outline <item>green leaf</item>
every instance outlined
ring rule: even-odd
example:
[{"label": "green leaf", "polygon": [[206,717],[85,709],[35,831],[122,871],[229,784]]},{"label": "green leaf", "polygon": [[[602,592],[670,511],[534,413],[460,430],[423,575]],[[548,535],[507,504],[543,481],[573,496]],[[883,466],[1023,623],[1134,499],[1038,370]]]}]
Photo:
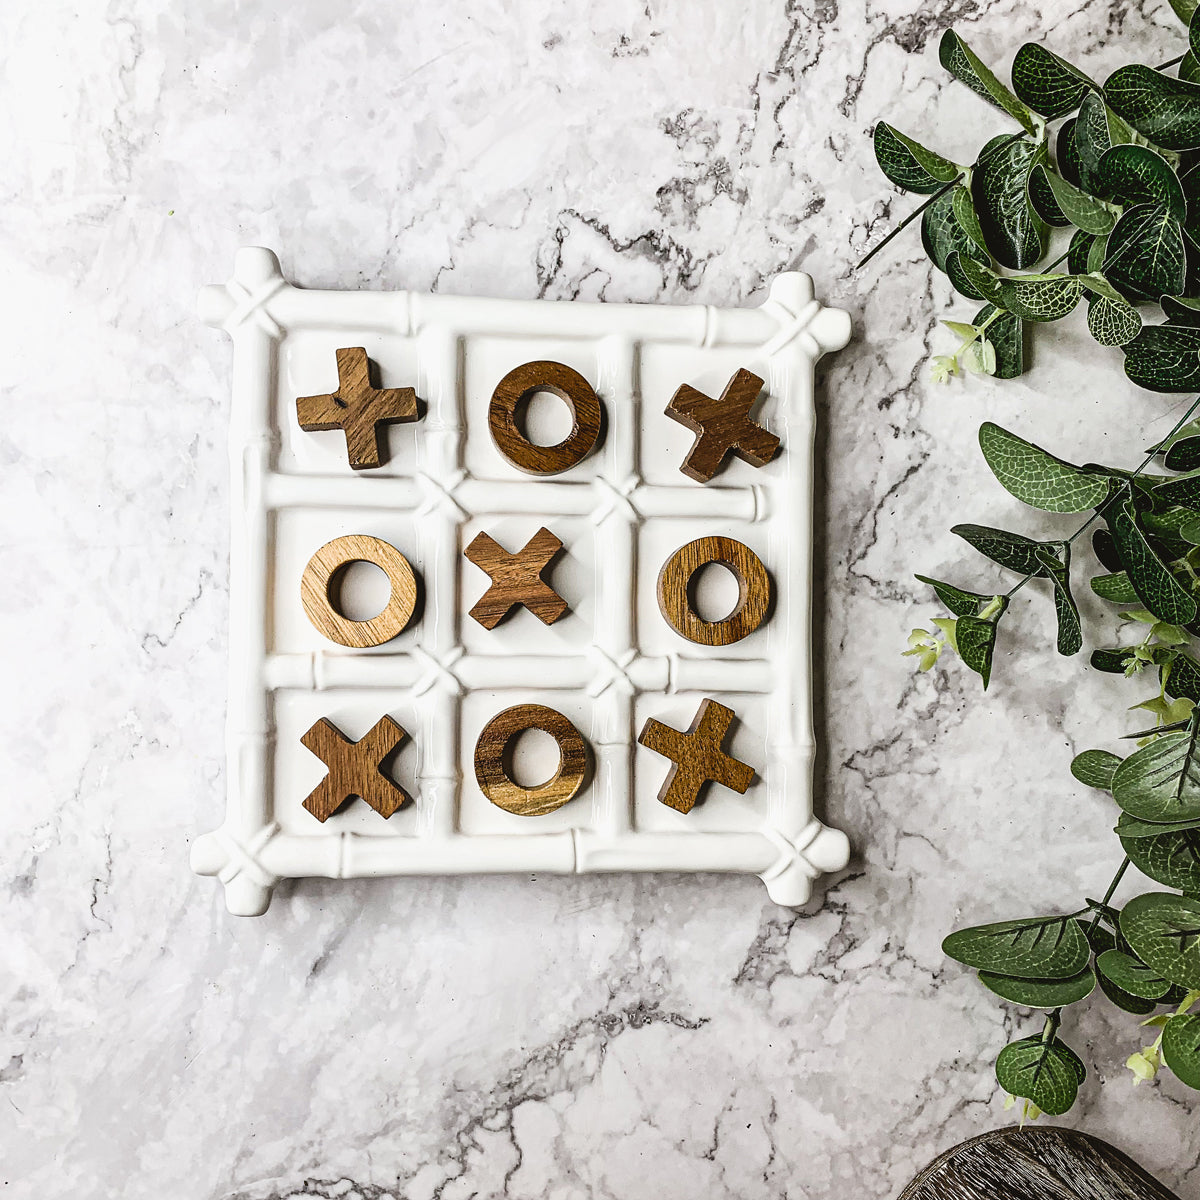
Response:
[{"label": "green leaf", "polygon": [[1058,554],[1048,545],[1039,545],[1034,553],[1053,583],[1057,623],[1057,650],[1060,655],[1071,656],[1078,652],[1082,645],[1082,632],[1078,608],[1071,591],[1069,574],[1070,558],[1070,543],[1059,543]]},{"label": "green leaf", "polygon": [[1075,513],[1098,507],[1108,496],[1109,482],[1106,478],[1084,471],[991,422],[984,422],[979,429],[979,444],[986,462],[1001,485],[1016,498],[1033,507],[1050,512]]},{"label": "green leaf", "polygon": [[[988,266],[966,255],[958,255],[958,264],[962,274],[978,295],[989,301],[990,306],[1001,307],[1000,299],[1000,277]],[[955,253],[950,253],[947,262],[947,273],[951,275],[951,267],[955,261]]]},{"label": "green leaf", "polygon": [[1136,955],[1165,979],[1190,989],[1200,988],[1200,899],[1166,893],[1150,893],[1133,898],[1125,905],[1120,918],[1120,929]]},{"label": "green leaf", "polygon": [[1155,497],[1192,510],[1200,511],[1200,470],[1154,485],[1153,492]]},{"label": "green leaf", "polygon": [[1064,1007],[1085,999],[1095,987],[1096,978],[1089,966],[1078,974],[1063,980],[1035,979],[1026,979],[984,971],[979,971],[979,979],[987,988],[1004,999],[1016,1004],[1031,1008],[1055,1008]]},{"label": "green leaf", "polygon": [[926,253],[940,270],[946,271],[948,257],[956,250],[963,258],[986,259],[985,253],[977,246],[972,238],[959,224],[954,212],[954,198],[959,185],[936,199],[925,212],[922,219],[922,240]]},{"label": "green leaf", "polygon": [[1102,598],[1111,602],[1126,605],[1139,603],[1140,599],[1129,580],[1126,572],[1122,571],[1092,578],[1090,584],[1093,592]]},{"label": "green leaf", "polygon": [[1150,878],[1169,887],[1194,893],[1200,892],[1200,833],[1195,829],[1187,829],[1141,838],[1121,838],[1126,853],[1140,871]]},{"label": "green leaf", "polygon": [[989,303],[974,317],[973,323],[978,327],[991,320],[986,335],[995,349],[997,362],[995,377],[1002,379],[1016,378],[1024,372],[1024,323],[1015,315],[1003,310],[991,321],[992,314],[998,309],[996,305]]},{"label": "green leaf", "polygon": [[1107,204],[1089,195],[1048,168],[1043,162],[1034,167],[1031,173],[1031,189],[1035,178],[1043,178],[1062,212],[1068,220],[1086,233],[1103,236],[1110,232],[1116,221],[1116,215]]},{"label": "green leaf", "polygon": [[1137,959],[1117,949],[1103,952],[1097,959],[1096,966],[1099,973],[1110,980],[1126,993],[1143,999],[1158,1000],[1170,990],[1171,984]]},{"label": "green leaf", "polygon": [[1200,663],[1184,652],[1177,652],[1171,666],[1165,687],[1171,696],[1192,699],[1195,703],[1200,704]]},{"label": "green leaf", "polygon": [[1104,153],[1113,146],[1131,140],[1122,133],[1115,137],[1113,115],[1099,94],[1089,93],[1083,98],[1073,132],[1081,186],[1092,195],[1100,191],[1099,176],[1099,164]]},{"label": "green leaf", "polygon": [[1140,64],[1121,67],[1108,78],[1103,89],[1109,107],[1141,134],[1157,145],[1167,150],[1182,151],[1200,146],[1200,87],[1185,80],[1176,79]]},{"label": "green leaf", "polygon": [[1144,1016],[1153,1012],[1158,1005],[1157,1001],[1147,1000],[1133,996],[1120,989],[1102,974],[1098,974],[1098,983],[1101,990],[1108,999],[1117,1007],[1123,1011],[1135,1015]]},{"label": "green leaf", "polygon": [[1196,618],[1197,603],[1174,576],[1152,547],[1139,527],[1130,501],[1126,499],[1108,510],[1110,525],[1123,566],[1143,605],[1160,620],[1175,625],[1188,625]]},{"label": "green leaf", "polygon": [[1080,973],[1089,962],[1090,952],[1083,930],[1075,918],[1068,916],[1049,916],[994,923],[955,931],[944,939],[942,949],[951,958],[975,969],[1032,979],[1066,979]]},{"label": "green leaf", "polygon": [[1062,177],[1078,188],[1082,182],[1082,164],[1077,139],[1077,118],[1071,117],[1061,125],[1055,143],[1055,158],[1058,170]]},{"label": "green leaf", "polygon": [[973,282],[971,274],[965,269],[965,265],[974,261],[964,257],[956,250],[946,255],[945,272],[955,290],[965,297],[975,300],[984,300],[987,296]]},{"label": "green leaf", "polygon": [[1186,286],[1186,250],[1179,222],[1163,204],[1144,204],[1125,209],[1108,237],[1103,266],[1104,274],[1109,281],[1127,293],[1141,299],[1156,300],[1164,294],[1175,295],[1182,293]]},{"label": "green leaf", "polygon": [[928,195],[961,174],[958,166],[903,134],[882,120],[875,127],[873,140],[876,158],[882,171],[892,183],[905,190]]},{"label": "green leaf", "polygon": [[1200,83],[1200,60],[1189,50],[1184,56],[1178,67],[1177,74],[1179,78],[1194,83]]},{"label": "green leaf", "polygon": [[1053,1115],[1061,1115],[1070,1109],[1076,1098],[1081,1081],[1076,1056],[1067,1053],[1064,1045],[1057,1040],[1044,1042],[1039,1038],[1026,1038],[1009,1044],[997,1055],[996,1074],[999,1084],[1010,1094],[1029,1100],[1044,1112]]},{"label": "green leaf", "polygon": [[1158,392],[1180,393],[1200,390],[1200,328],[1187,328],[1170,325],[1146,326],[1125,348],[1125,372],[1136,385]]},{"label": "green leaf", "polygon": [[1164,205],[1175,219],[1182,221],[1187,213],[1183,187],[1174,171],[1160,155],[1148,147],[1140,145],[1123,144],[1113,146],[1101,156],[1098,171],[1099,184],[1105,193],[1128,205],[1147,203]]},{"label": "green leaf", "polygon": [[1072,65],[1042,46],[1026,42],[1017,52],[1011,71],[1013,89],[1019,99],[1048,120],[1064,116],[1077,109],[1086,90],[1098,88],[1093,81]]},{"label": "green leaf", "polygon": [[1007,277],[1001,280],[999,290],[1001,306],[1025,320],[1041,322],[1058,320],[1069,314],[1077,305],[1083,293],[1078,277],[1072,275],[1054,274]]},{"label": "green leaf", "polygon": [[979,252],[979,257],[982,261],[990,262],[990,255],[969,189],[965,187],[955,187],[952,192],[954,216],[960,227],[971,238]]},{"label": "green leaf", "polygon": [[972,616],[965,616],[958,619],[956,628],[958,653],[964,665],[981,676],[984,691],[989,684],[996,639],[999,613],[996,618],[987,620]]},{"label": "green leaf", "polygon": [[1030,173],[1028,184],[1028,199],[1037,216],[1050,227],[1065,227],[1072,224],[1058,203],[1047,177],[1045,163],[1040,163]]},{"label": "green leaf", "polygon": [[1200,299],[1193,299],[1185,297],[1171,297],[1165,295],[1159,298],[1159,302],[1167,319],[1168,324],[1192,328],[1200,328]]},{"label": "green leaf", "polygon": [[1164,458],[1164,464],[1169,470],[1186,472],[1200,468],[1200,435],[1193,435],[1173,441],[1168,448]]},{"label": "green leaf", "polygon": [[1111,791],[1113,775],[1122,760],[1118,755],[1102,750],[1094,749],[1082,752],[1073,759],[1070,768],[1072,775],[1087,786],[1105,791]]},{"label": "green leaf", "polygon": [[960,589],[953,585],[918,574],[915,579],[932,587],[944,606],[956,616],[975,615],[981,606],[991,600],[991,596],[973,593]]},{"label": "green leaf", "polygon": [[1114,830],[1121,840],[1135,841],[1200,828],[1200,818],[1175,822],[1154,822],[1141,820],[1122,813]]},{"label": "green leaf", "polygon": [[1013,94],[952,30],[948,30],[943,34],[939,47],[939,58],[942,66],[977,94],[1013,117],[1030,133],[1036,133],[1039,126],[1029,109]]},{"label": "green leaf", "polygon": [[1169,0],[1171,7],[1177,16],[1185,25],[1189,25],[1196,9],[1198,0]]},{"label": "green leaf", "polygon": [[985,146],[972,176],[971,189],[975,207],[987,244],[994,258],[1010,269],[1025,269],[1041,259],[1046,250],[1047,227],[1031,208],[1027,192],[1029,176],[1034,166],[1045,161],[1045,146],[1024,139],[1003,145],[1004,138],[994,138]]},{"label": "green leaf", "polygon": [[1200,1014],[1173,1014],[1163,1027],[1162,1054],[1164,1062],[1184,1084],[1194,1089],[1200,1089]]},{"label": "green leaf", "polygon": [[1023,575],[1043,576],[1047,573],[1035,554],[1040,543],[1022,535],[989,527],[968,523],[952,526],[951,532],[962,538],[981,553],[1003,567]]},{"label": "green leaf", "polygon": [[1126,758],[1115,771],[1112,783],[1112,794],[1118,805],[1132,817],[1149,822],[1188,821],[1200,818],[1200,765],[1195,722],[1189,730],[1161,735]]},{"label": "green leaf", "polygon": [[1087,319],[1089,331],[1098,343],[1105,346],[1124,346],[1133,340],[1142,329],[1142,318],[1136,308],[1122,300],[1116,302],[1099,295],[1089,307]]}]

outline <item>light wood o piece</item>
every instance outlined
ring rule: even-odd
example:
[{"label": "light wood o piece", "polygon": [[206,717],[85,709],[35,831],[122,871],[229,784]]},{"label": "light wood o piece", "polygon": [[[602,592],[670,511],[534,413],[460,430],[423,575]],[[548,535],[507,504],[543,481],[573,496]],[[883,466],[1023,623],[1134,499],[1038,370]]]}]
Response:
[{"label": "light wood o piece", "polygon": [[[369,535],[353,534],[333,539],[315,552],[304,569],[301,581],[301,597],[304,610],[310,622],[325,638],[344,646],[361,649],[383,644],[401,632],[411,619],[417,601],[417,582],[410,564],[402,554],[387,542]],[[390,599],[380,613],[366,621],[354,621],[340,613],[336,608],[332,592],[341,571],[355,561],[369,562],[378,566],[387,574],[391,587]]]},{"label": "light wood o piece", "polygon": [[[584,459],[592,450],[600,434],[602,419],[601,404],[593,388],[581,374],[564,364],[547,360],[524,363],[506,374],[496,387],[489,406],[488,423],[493,442],[502,455],[514,466],[527,473],[542,476],[562,473]],[[516,412],[525,400],[538,391],[552,392],[567,404],[573,419],[572,430],[563,441],[551,446],[540,446],[531,442],[516,426]]]},{"label": "light wood o piece", "polygon": [[[657,598],[662,615],[675,631],[688,640],[701,645],[722,646],[737,642],[756,630],[766,617],[771,601],[771,581],[763,563],[749,547],[733,538],[716,536],[698,538],[678,549],[664,564],[657,581]],[[693,609],[690,594],[690,581],[700,569],[711,563],[718,563],[728,568],[738,581],[739,595],[733,611],[725,618],[714,621],[705,621]]]},{"label": "light wood o piece", "polygon": [[[574,725],[561,713],[546,706],[535,704],[521,704],[506,709],[491,719],[479,735],[474,754],[475,775],[480,789],[491,802],[506,811],[521,816],[541,816],[553,811],[570,801],[581,789],[590,761],[588,745]],[[511,778],[506,765],[506,751],[509,744],[518,734],[529,728],[540,729],[554,738],[559,748],[559,765],[553,776],[543,784],[533,787],[522,787]]]}]

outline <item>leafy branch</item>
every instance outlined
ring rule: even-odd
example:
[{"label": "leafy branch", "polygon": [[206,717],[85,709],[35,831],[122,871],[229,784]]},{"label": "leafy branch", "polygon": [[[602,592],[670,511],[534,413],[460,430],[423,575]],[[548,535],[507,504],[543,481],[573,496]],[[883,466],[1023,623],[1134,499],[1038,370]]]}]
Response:
[{"label": "leafy branch", "polygon": [[[989,686],[999,629],[1016,595],[1034,581],[1044,582],[1054,607],[1057,651],[1075,656],[1087,640],[1071,579],[1087,532],[1096,567],[1088,573],[1091,591],[1114,606],[1117,621],[1141,627],[1134,642],[1091,648],[1091,667],[1130,678],[1156,672],[1157,693],[1133,706],[1154,715],[1155,726],[1126,735],[1139,743],[1125,758],[1104,750],[1085,750],[1070,765],[1076,780],[1111,795],[1123,857],[1102,898],[1064,915],[1041,915],[957,930],[945,939],[945,953],[976,970],[983,985],[1012,1004],[1048,1010],[1041,1033],[1012,1042],[996,1058],[997,1080],[1031,1114],[1065,1112],[1074,1102],[1087,1068],[1060,1036],[1065,1010],[1099,989],[1110,1002],[1158,1030],[1157,1040],[1127,1057],[1136,1082],[1152,1078],[1164,1064],[1190,1087],[1200,1084],[1200,944],[1200,657],[1193,642],[1200,634],[1200,401],[1196,399],[1134,469],[1068,461],[989,421],[978,432],[984,460],[1004,489],[1027,505],[1046,512],[1088,514],[1068,537],[1046,538],[972,522],[952,531],[1016,582],[975,590],[920,574],[948,613],[911,632],[907,653],[930,671],[949,650]],[[969,321],[943,322],[959,340],[953,353],[933,356],[932,376],[942,382],[964,370],[1008,379],[1026,371],[1025,343],[1029,328],[1083,311],[1095,342],[1122,352],[1125,375],[1142,388],[1165,393],[1200,392],[1200,5],[1171,0],[1188,27],[1188,50],[1158,68],[1136,64],[1120,68],[1101,83],[1045,48],[1027,43],[1015,55],[1009,88],[952,30],[944,34],[938,56],[950,74],[1018,126],[986,143],[970,165],[957,164],[882,121],[873,132],[877,161],[891,182],[926,199],[861,260],[860,268],[918,218],[925,252],[961,296],[983,305]],[[1131,865],[1163,888],[1114,906],[1114,898]]]}]

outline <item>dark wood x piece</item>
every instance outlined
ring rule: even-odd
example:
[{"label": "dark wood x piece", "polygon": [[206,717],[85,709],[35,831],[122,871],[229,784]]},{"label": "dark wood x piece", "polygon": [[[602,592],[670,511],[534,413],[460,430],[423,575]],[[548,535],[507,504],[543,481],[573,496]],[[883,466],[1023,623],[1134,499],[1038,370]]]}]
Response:
[{"label": "dark wood x piece", "polygon": [[756,773],[752,768],[722,751],[722,743],[735,716],[732,710],[710,699],[704,699],[687,731],[681,732],[650,718],[646,721],[638,738],[639,743],[674,762],[658,794],[661,802],[683,813],[691,811],[708,781],[717,782],[741,794],[745,793]]},{"label": "dark wood x piece", "polygon": [[297,416],[301,428],[307,432],[340,429],[344,430],[350,467],[357,470],[381,466],[380,427],[385,424],[416,421],[418,414],[417,400],[414,388],[382,389],[373,387],[370,380],[370,361],[363,347],[337,349],[338,390],[334,393],[296,398]]},{"label": "dark wood x piece", "polygon": [[745,369],[738,369],[719,397],[713,398],[686,384],[679,387],[665,411],[666,415],[696,433],[696,440],[681,466],[681,472],[699,482],[709,482],[730,452],[756,467],[763,467],[777,453],[780,439],[749,419],[749,412],[763,385],[764,380]]},{"label": "dark wood x piece", "polygon": [[406,731],[389,716],[385,715],[358,741],[351,741],[326,718],[319,719],[301,738],[301,743],[329,767],[329,773],[303,803],[303,807],[322,823],[352,797],[358,796],[383,817],[388,818],[409,799],[407,793],[382,772],[382,763],[407,736]]},{"label": "dark wood x piece", "polygon": [[552,624],[567,611],[567,603],[541,576],[563,545],[560,539],[543,526],[519,552],[509,553],[486,533],[480,532],[464,551],[466,558],[491,576],[492,584],[468,614],[490,631],[517,605],[524,605],[545,624]]}]

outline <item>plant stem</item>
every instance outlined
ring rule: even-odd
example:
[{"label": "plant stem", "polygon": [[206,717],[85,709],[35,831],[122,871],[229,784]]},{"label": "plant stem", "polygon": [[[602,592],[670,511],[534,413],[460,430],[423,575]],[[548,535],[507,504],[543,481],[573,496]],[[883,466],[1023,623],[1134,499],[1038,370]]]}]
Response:
[{"label": "plant stem", "polygon": [[[930,196],[909,215],[879,243],[860,260],[855,269],[860,269],[902,231],[927,209],[932,204],[965,177],[965,172],[960,172],[956,177],[945,184]],[[1022,129],[999,143],[990,151],[974,163],[972,169],[979,167],[988,161],[998,152],[1013,142],[1026,136],[1026,131]]]},{"label": "plant stem", "polygon": [[1175,58],[1153,68],[1157,71],[1162,71],[1183,61],[1187,54],[1181,54]]},{"label": "plant stem", "polygon": [[[1125,495],[1132,487],[1133,480],[1140,476],[1153,459],[1157,452],[1157,444],[1137,468],[1109,497],[1104,500],[1081,526],[1065,540],[1065,544],[1070,545],[1098,520],[1113,502]],[[1172,429],[1158,444],[1166,442],[1180,430],[1200,407],[1200,397],[1197,397]],[[1005,595],[1005,599],[1010,599],[1037,575],[1030,573],[1018,581]]]},{"label": "plant stem", "polygon": [[886,235],[884,239],[865,255],[855,269],[860,269],[944,194],[959,183],[965,176],[961,172],[931,195],[915,210],[902,220],[900,224]]}]

